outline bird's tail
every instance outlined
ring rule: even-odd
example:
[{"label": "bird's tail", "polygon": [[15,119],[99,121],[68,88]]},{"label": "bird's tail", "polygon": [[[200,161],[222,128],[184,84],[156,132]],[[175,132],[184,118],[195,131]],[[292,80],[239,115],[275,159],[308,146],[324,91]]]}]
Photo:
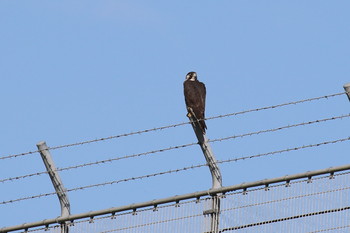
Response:
[{"label": "bird's tail", "polygon": [[192,118],[196,120],[203,133],[205,134],[207,127],[205,122],[204,119],[198,119],[198,118],[194,112],[192,108],[188,107],[187,110],[188,108],[188,116],[192,116]]}]

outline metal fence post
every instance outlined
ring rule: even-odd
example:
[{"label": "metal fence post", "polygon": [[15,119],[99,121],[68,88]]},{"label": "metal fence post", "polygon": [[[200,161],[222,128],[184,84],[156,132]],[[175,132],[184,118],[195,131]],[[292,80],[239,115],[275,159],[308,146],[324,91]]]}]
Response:
[{"label": "metal fence post", "polygon": [[350,102],[350,83],[347,83],[346,85],[345,83],[343,87],[346,92],[347,95]]},{"label": "metal fence post", "polygon": [[[70,203],[68,199],[67,192],[61,180],[54,163],[48,148],[45,141],[40,141],[42,142],[37,143],[37,146],[50,178],[57,194],[60,203],[61,209],[61,217],[68,217],[70,214]],[[68,233],[69,231],[68,225],[64,222],[62,223],[61,224],[61,233]]]},{"label": "metal fence post", "polygon": [[[212,189],[222,188],[222,177],[221,172],[216,162],[217,162],[213,152],[207,138],[205,132],[204,134],[202,130],[197,119],[192,116],[194,114],[189,114],[188,117],[190,121],[199,143],[211,173],[212,179]],[[219,232],[219,226],[220,204],[220,197],[216,194],[212,196],[212,204],[211,209],[204,211],[203,215],[211,215],[211,228],[210,232],[215,233]]]}]

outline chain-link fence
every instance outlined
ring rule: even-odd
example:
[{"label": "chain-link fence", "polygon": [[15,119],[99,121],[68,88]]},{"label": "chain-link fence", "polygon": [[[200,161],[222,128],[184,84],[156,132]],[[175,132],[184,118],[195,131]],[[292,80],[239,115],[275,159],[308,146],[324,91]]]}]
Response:
[{"label": "chain-link fence", "polygon": [[[100,216],[93,216],[68,222],[69,233],[105,233],[109,232],[124,233],[189,233],[254,232],[264,233],[279,232],[307,233],[326,232],[350,232],[350,171],[343,172],[326,174],[321,176],[292,180],[287,179],[283,182],[227,191],[212,195],[209,191],[207,196],[203,195],[186,200],[172,202],[156,205],[150,205],[143,208],[132,208],[119,212],[113,212]],[[22,229],[21,232],[56,233],[61,233],[61,227],[58,223],[29,229]]]}]

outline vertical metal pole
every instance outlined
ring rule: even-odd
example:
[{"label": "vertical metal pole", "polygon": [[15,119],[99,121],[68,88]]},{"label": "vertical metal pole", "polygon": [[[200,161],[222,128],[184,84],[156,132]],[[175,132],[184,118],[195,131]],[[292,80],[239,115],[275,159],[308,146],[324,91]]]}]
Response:
[{"label": "vertical metal pole", "polygon": [[[214,189],[222,187],[222,179],[221,172],[217,164],[217,162],[213,152],[207,138],[205,132],[204,134],[198,122],[190,113],[188,116],[201,148],[211,173],[212,179],[212,189]],[[220,197],[217,195],[212,195],[212,204],[211,209],[204,211],[203,215],[211,215],[211,233],[215,233],[219,232],[219,226],[220,204]]]},{"label": "vertical metal pole", "polygon": [[[61,217],[68,217],[70,214],[70,203],[68,199],[67,192],[67,191],[64,187],[56,168],[48,148],[45,141],[40,141],[42,142],[37,143],[37,146],[50,178],[57,194],[60,203],[61,209]],[[68,227],[66,223],[61,223],[61,233],[68,233],[69,231]]]},{"label": "vertical metal pole", "polygon": [[343,87],[346,92],[347,95],[350,102],[350,83],[348,83],[343,86]]},{"label": "vertical metal pole", "polygon": [[213,198],[212,203],[213,212],[212,216],[211,231],[213,233],[218,233],[219,231],[219,225],[220,207],[220,196],[216,195],[211,198]]}]

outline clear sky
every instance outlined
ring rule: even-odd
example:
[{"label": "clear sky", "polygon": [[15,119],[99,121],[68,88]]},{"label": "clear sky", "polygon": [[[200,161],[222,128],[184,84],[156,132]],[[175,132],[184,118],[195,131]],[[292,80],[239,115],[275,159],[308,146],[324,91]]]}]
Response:
[{"label": "clear sky", "polygon": [[[187,121],[182,84],[188,71],[196,71],[199,79],[207,86],[207,117],[342,92],[344,83],[350,82],[350,28],[349,1],[310,0],[306,1],[231,1],[152,1],[86,0],[38,1],[1,0],[0,5],[0,101],[2,110],[0,116],[0,157],[35,150],[37,141],[45,140],[50,147],[180,123]],[[72,213],[74,214],[209,189],[212,183],[207,167],[191,170],[101,187],[69,192]],[[348,164],[349,141],[232,163],[221,164],[224,186],[341,165]],[[333,98],[207,121],[207,137],[214,139],[341,115],[349,113],[350,104],[344,94]],[[204,158],[197,145],[171,151],[59,172],[67,189],[176,169],[204,163]],[[173,128],[51,151],[56,164],[60,168],[196,142],[195,136],[189,124]],[[337,120],[275,132],[212,143],[213,150],[218,160],[223,160],[349,137],[349,118]],[[0,205],[0,227],[58,217],[61,213],[56,196],[49,196]],[[53,188],[47,175],[41,175],[0,183],[0,202],[53,192]],[[20,157],[0,160],[0,179],[46,171],[39,155],[35,153]]]}]

